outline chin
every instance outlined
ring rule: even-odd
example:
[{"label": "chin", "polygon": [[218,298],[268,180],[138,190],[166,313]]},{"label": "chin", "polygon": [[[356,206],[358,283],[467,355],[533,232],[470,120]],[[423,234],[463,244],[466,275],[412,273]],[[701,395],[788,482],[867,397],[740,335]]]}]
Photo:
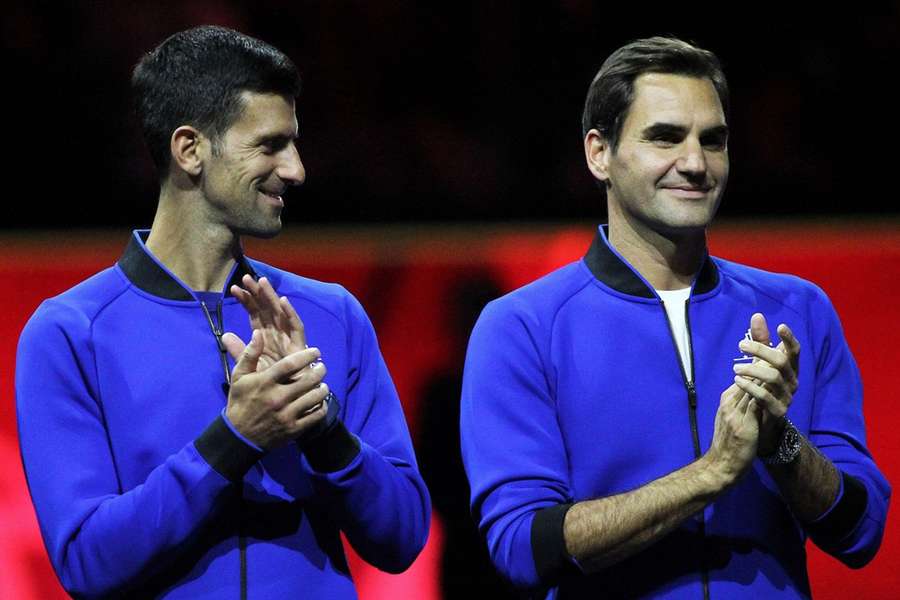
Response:
[{"label": "chin", "polygon": [[242,236],[246,236],[264,239],[269,239],[278,235],[283,227],[279,217],[274,223],[255,223],[236,228],[237,233]]},{"label": "chin", "polygon": [[706,230],[711,223],[713,214],[704,214],[702,215],[681,215],[677,218],[662,219],[656,222],[654,229],[668,236],[672,236],[679,237],[685,235],[691,235]]},{"label": "chin", "polygon": [[663,220],[668,227],[674,231],[680,230],[685,232],[700,229],[704,229],[708,227],[714,218],[718,204],[713,205],[707,204],[702,205],[684,206],[668,215]]}]

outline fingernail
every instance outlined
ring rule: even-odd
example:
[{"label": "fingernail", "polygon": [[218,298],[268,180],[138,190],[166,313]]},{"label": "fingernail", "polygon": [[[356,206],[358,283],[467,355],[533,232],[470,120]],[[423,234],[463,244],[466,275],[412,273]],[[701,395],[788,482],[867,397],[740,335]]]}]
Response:
[{"label": "fingernail", "polygon": [[741,372],[743,369],[743,365],[739,364],[734,364],[733,367],[734,372],[737,373]]},{"label": "fingernail", "polygon": [[748,341],[742,340],[739,344],[739,348],[743,350],[747,350],[750,346]]}]

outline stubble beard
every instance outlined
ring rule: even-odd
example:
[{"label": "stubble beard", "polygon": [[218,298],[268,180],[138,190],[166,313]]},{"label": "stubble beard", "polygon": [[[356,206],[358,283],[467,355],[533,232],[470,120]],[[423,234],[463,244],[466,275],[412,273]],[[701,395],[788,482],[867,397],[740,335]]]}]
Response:
[{"label": "stubble beard", "polygon": [[269,239],[278,235],[282,229],[281,208],[269,206],[262,206],[257,197],[254,201],[244,206],[239,214],[234,215],[231,229],[239,235],[265,239]]}]

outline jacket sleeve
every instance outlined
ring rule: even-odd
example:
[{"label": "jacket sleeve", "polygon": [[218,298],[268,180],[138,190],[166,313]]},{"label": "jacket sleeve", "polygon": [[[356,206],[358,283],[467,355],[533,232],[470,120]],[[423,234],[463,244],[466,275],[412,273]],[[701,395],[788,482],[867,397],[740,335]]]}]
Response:
[{"label": "jacket sleeve", "polygon": [[303,463],[313,481],[316,490],[352,546],[366,561],[384,571],[398,573],[408,568],[425,545],[430,525],[431,505],[427,489],[418,469],[410,437],[398,395],[379,349],[374,329],[359,302],[348,293],[346,311],[348,350],[351,361],[346,398],[340,398],[342,421],[320,439],[315,439],[313,448],[304,448]]},{"label": "jacket sleeve", "polygon": [[830,302],[821,290],[817,290],[812,322],[820,333],[814,344],[816,352],[814,402],[809,439],[841,472],[841,489],[838,500],[828,512],[807,527],[807,531],[818,546],[851,567],[857,568],[865,565],[873,558],[881,543],[891,492],[890,485],[879,470],[866,446],[862,401],[863,393],[859,371],[844,337],[838,317]]},{"label": "jacket sleeve", "polygon": [[19,339],[15,386],[20,448],[28,485],[50,560],[64,588],[76,597],[93,598],[121,592],[144,581],[213,514],[226,492],[260,456],[230,433],[220,416],[203,434],[150,472],[145,482],[129,490],[122,490],[104,421],[103,405],[99,399],[89,317],[59,301],[45,301],[28,323]]},{"label": "jacket sleeve", "polygon": [[562,522],[572,497],[568,477],[568,462],[558,423],[552,381],[552,368],[544,362],[549,350],[533,332],[550,330],[525,309],[513,310],[514,297],[507,297],[489,304],[482,313],[469,341],[463,380],[460,429],[463,460],[470,484],[472,513],[487,544],[492,561],[501,574],[518,587],[536,588],[554,585],[554,565],[564,564],[559,555],[564,552]]}]

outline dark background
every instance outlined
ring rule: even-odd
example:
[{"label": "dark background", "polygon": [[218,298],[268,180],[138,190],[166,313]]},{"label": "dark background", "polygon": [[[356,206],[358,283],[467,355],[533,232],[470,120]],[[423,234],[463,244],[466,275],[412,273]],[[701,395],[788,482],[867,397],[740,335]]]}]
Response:
[{"label": "dark background", "polygon": [[579,121],[587,86],[610,51],[636,37],[670,33],[715,51],[723,61],[732,89],[731,140],[732,176],[721,214],[727,217],[800,215],[863,216],[887,211],[897,215],[892,186],[897,169],[894,79],[900,62],[900,13],[897,2],[867,3],[830,14],[778,3],[679,4],[679,10],[645,2],[607,3],[572,0],[553,2],[430,2],[258,0],[254,2],[196,0],[176,2],[32,2],[5,7],[2,24],[3,124],[6,153],[3,183],[6,210],[0,228],[88,228],[150,225],[157,193],[155,175],[130,108],[128,83],[131,69],[141,55],[174,31],[205,23],[223,24],[266,40],[292,56],[303,76],[305,87],[298,104],[301,123],[301,154],[309,172],[306,187],[288,194],[287,223],[350,223],[601,220],[603,204],[583,163]]},{"label": "dark background", "polygon": [[[607,54],[633,38],[675,34],[718,53],[732,88],[731,180],[720,212],[727,223],[710,234],[712,251],[752,265],[801,275],[821,284],[836,303],[865,376],[871,447],[896,485],[900,471],[895,394],[898,337],[897,284],[900,230],[893,185],[898,172],[895,79],[900,70],[900,2],[853,3],[831,13],[780,3],[543,2],[278,0],[155,2],[30,2],[4,5],[0,17],[4,149],[0,227],[0,281],[15,282],[0,300],[0,541],[0,597],[62,598],[43,549],[23,478],[15,438],[13,378],[17,334],[38,303],[115,261],[131,227],[151,225],[157,192],[155,174],[129,106],[130,71],[141,56],[175,31],[206,23],[229,26],[268,41],[295,59],[306,84],[298,105],[307,185],[288,193],[284,235],[248,249],[253,256],[312,277],[341,282],[361,298],[379,333],[380,344],[400,393],[436,509],[429,546],[407,575],[388,578],[350,558],[362,599],[471,599],[473,590],[504,597],[468,515],[456,430],[461,362],[471,321],[486,298],[511,289],[580,256],[606,209],[583,160],[579,118],[588,85]],[[866,570],[852,573],[810,547],[813,588],[818,598],[885,597],[898,587],[899,535],[892,525],[879,558]]]}]

